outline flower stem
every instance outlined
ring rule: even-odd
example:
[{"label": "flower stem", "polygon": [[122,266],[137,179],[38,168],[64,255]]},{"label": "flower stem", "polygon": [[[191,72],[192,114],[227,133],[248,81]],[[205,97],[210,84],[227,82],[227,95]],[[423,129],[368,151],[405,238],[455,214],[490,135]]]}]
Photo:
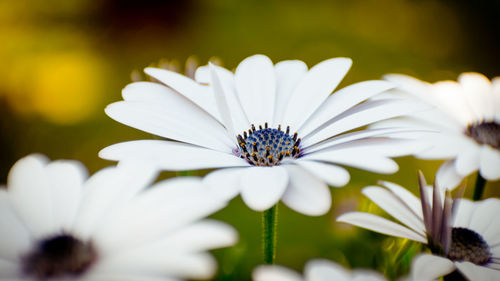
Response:
[{"label": "flower stem", "polygon": [[262,217],[262,228],[263,232],[262,234],[264,261],[267,264],[274,264],[276,259],[277,230],[278,209],[277,204],[269,209],[264,211]]},{"label": "flower stem", "polygon": [[486,180],[480,175],[479,171],[478,171],[476,180],[473,198],[474,201],[477,201],[481,199],[486,184]]}]

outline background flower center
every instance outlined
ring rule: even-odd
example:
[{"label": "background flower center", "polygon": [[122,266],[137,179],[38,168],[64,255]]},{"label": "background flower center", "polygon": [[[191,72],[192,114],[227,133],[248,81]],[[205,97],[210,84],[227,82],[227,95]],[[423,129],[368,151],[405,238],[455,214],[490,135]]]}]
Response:
[{"label": "background flower center", "polygon": [[469,229],[465,228],[452,228],[452,240],[450,249],[448,253],[448,258],[455,261],[468,261],[478,265],[483,265],[488,263],[492,255],[489,249],[489,246],[479,234]]},{"label": "background flower center", "polygon": [[493,122],[480,122],[482,123],[477,123],[469,125],[466,130],[466,135],[470,136],[477,142],[481,144],[486,144],[500,150],[500,124]]},{"label": "background flower center", "polygon": [[91,243],[85,243],[67,234],[63,234],[40,240],[32,252],[28,253],[23,260],[23,270],[26,274],[41,280],[69,275],[78,275],[85,272],[97,258],[97,254]]},{"label": "background flower center", "polygon": [[296,158],[300,156],[300,138],[297,138],[297,132],[292,137],[289,133],[290,129],[288,126],[286,131],[282,131],[279,125],[277,129],[269,128],[267,123],[265,123],[264,128],[260,125],[258,131],[253,124],[250,130],[237,137],[239,146],[240,157],[245,158],[250,164],[258,166],[270,166],[279,165],[283,158],[290,157]]}]

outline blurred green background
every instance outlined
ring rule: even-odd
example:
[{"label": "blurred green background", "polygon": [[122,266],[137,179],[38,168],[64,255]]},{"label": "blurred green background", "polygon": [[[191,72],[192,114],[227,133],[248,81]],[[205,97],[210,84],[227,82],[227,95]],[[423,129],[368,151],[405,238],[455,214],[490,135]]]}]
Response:
[{"label": "blurred green background", "polygon": [[[301,59],[311,66],[325,59],[340,56],[351,57],[355,63],[340,87],[364,80],[380,78],[383,74],[395,72],[409,74],[428,81],[456,79],[459,73],[467,71],[481,72],[490,78],[498,75],[500,40],[500,1],[431,0],[275,1],[258,1],[94,0],[0,0],[0,177],[3,184],[10,168],[17,159],[34,152],[41,152],[53,159],[68,158],[80,160],[93,172],[112,163],[99,159],[96,152],[113,143],[152,136],[113,121],[105,115],[103,109],[108,104],[121,99],[120,91],[131,79],[131,73],[162,60],[178,64],[181,70],[187,58],[194,55],[202,65],[215,56],[228,68],[234,68],[243,58],[256,53],[266,54],[275,62],[286,59]],[[352,267],[368,267],[383,271],[391,278],[401,275],[407,270],[409,259],[420,248],[401,239],[394,239],[334,222],[336,215],[349,210],[381,211],[360,196],[359,189],[382,179],[395,181],[415,191],[417,169],[422,169],[431,181],[440,161],[426,162],[407,157],[399,160],[401,171],[394,175],[376,175],[350,168],[352,179],[347,187],[332,190],[334,206],[328,215],[312,218],[298,214],[280,205],[278,263],[300,270],[310,258],[328,258]],[[240,231],[240,242],[233,248],[214,251],[220,263],[217,280],[249,280],[251,269],[261,262],[260,229],[260,214],[250,210],[237,198],[215,216],[232,224]],[[488,183],[485,196],[499,196],[500,183]],[[475,175],[470,177],[469,188],[473,184]],[[164,177],[175,175],[167,172]]]}]

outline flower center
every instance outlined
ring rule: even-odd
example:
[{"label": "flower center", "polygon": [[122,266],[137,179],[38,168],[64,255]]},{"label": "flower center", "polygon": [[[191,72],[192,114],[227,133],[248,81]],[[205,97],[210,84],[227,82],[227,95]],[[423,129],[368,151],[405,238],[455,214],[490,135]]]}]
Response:
[{"label": "flower center", "polygon": [[97,254],[94,247],[91,243],[85,243],[68,234],[63,234],[40,240],[37,246],[23,258],[23,272],[39,280],[61,277],[65,275],[71,275],[73,276],[82,274],[94,263],[97,258]]},{"label": "flower center", "polygon": [[265,123],[264,128],[260,125],[258,131],[253,124],[250,130],[243,132],[243,136],[238,134],[239,153],[240,157],[246,159],[250,164],[258,166],[270,166],[279,165],[284,158],[287,157],[297,158],[301,156],[301,152],[300,145],[301,139],[296,137],[299,135],[295,132],[292,137],[290,134],[290,127],[287,127],[286,131],[282,131],[280,124],[277,129],[269,128],[267,123]]},{"label": "flower center", "polygon": [[478,265],[483,265],[489,263],[491,259],[492,255],[489,249],[489,246],[479,234],[469,229],[465,228],[452,228],[452,239],[450,248],[447,255],[451,260],[458,261],[466,261],[471,262]]},{"label": "flower center", "polygon": [[468,126],[465,133],[467,135],[474,139],[477,143],[482,144],[486,144],[500,150],[500,124],[493,122],[484,122],[479,123],[475,123]]}]

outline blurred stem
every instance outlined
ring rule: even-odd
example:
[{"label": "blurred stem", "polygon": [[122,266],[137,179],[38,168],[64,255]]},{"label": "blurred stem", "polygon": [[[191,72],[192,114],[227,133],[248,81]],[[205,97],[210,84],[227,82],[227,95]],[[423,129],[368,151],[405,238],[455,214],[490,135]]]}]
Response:
[{"label": "blurred stem", "polygon": [[477,175],[473,198],[474,201],[477,201],[481,199],[483,194],[486,183],[486,181],[480,174],[478,170]]},{"label": "blurred stem", "polygon": [[264,260],[265,264],[274,264],[276,259],[277,230],[278,209],[277,204],[269,209],[264,211],[262,215],[263,244],[263,248]]}]

